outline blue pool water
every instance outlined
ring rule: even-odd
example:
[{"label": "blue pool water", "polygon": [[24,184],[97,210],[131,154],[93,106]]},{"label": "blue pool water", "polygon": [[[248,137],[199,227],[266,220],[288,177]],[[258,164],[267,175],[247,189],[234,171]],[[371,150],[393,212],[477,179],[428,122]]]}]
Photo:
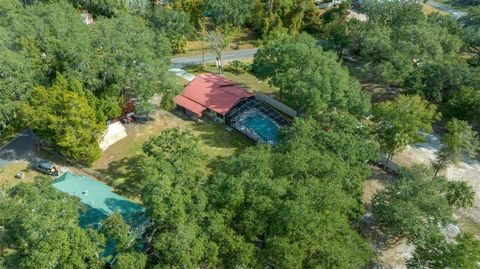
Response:
[{"label": "blue pool water", "polygon": [[271,120],[260,114],[257,114],[246,119],[245,124],[245,126],[251,129],[255,130],[255,132],[267,142],[271,143],[275,143],[277,138],[279,134],[279,129],[272,120]]}]

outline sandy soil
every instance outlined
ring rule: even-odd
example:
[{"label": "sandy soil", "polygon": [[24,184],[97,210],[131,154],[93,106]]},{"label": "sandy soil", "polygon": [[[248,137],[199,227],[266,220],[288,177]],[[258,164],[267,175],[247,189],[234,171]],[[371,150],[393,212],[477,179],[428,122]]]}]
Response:
[{"label": "sandy soil", "polygon": [[[447,177],[448,180],[465,180],[476,190],[476,198],[475,205],[466,209],[456,210],[454,217],[458,220],[458,225],[462,231],[472,233],[480,239],[480,162],[477,160],[470,160],[467,159],[455,165],[451,165],[444,171],[439,173]],[[413,246],[409,245],[405,242],[399,242],[396,244],[388,244],[388,238],[377,229],[373,220],[368,213],[364,219],[361,229],[362,233],[371,241],[377,255],[376,268],[402,269],[406,268],[405,262],[411,255],[413,251]],[[435,154],[441,146],[439,138],[434,135],[429,135],[424,143],[419,144],[407,147],[403,152],[394,156],[393,161],[396,165],[405,166],[410,166],[414,164],[422,164],[430,166],[435,159]],[[394,178],[377,167],[372,167],[372,175],[370,179],[364,182],[364,189],[363,202],[368,206],[374,194],[378,191],[383,189]]]},{"label": "sandy soil", "polygon": [[[461,217],[466,217],[478,224],[477,236],[480,236],[480,162],[476,160],[465,159],[464,161],[449,166],[445,171],[441,171],[439,174],[446,176],[447,179],[452,181],[461,180],[467,181],[474,189],[476,193],[476,200],[474,206],[466,209],[460,210],[456,213]],[[409,146],[401,153],[396,155],[393,159],[393,161],[403,166],[409,166],[413,164],[420,164],[431,165],[435,159],[435,155],[441,146],[438,136],[433,135],[429,135],[424,143],[421,143],[413,146]]]},{"label": "sandy soil", "polygon": [[[361,232],[371,243],[376,254],[376,259],[373,268],[398,269],[402,269],[406,268],[405,261],[410,258],[413,251],[413,246],[408,244],[404,240],[393,244],[387,235],[383,233],[376,225],[374,220],[368,212],[362,220],[360,228]],[[387,173],[383,170],[375,166],[371,166],[372,171],[372,175],[369,180],[365,181],[363,185],[364,188],[363,201],[368,207],[375,193],[382,190],[394,179],[392,175]]]}]

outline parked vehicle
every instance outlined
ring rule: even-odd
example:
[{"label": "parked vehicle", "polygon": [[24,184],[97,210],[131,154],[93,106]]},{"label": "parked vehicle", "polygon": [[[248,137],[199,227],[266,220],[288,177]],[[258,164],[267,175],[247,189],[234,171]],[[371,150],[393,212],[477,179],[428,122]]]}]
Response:
[{"label": "parked vehicle", "polygon": [[127,113],[121,120],[122,123],[124,124],[128,124],[135,121],[136,120],[135,115],[135,113],[133,112],[129,112],[131,113]]},{"label": "parked vehicle", "polygon": [[60,167],[57,165],[51,162],[43,160],[42,160],[35,162],[34,165],[33,165],[35,169],[44,173],[48,175],[54,176],[58,176],[60,173]]}]

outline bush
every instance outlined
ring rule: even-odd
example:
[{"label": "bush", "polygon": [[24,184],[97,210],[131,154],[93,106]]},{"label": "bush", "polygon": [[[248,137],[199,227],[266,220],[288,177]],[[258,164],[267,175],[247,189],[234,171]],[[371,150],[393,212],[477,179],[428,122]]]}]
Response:
[{"label": "bush", "polygon": [[174,53],[178,54],[179,53],[184,53],[186,52],[187,44],[187,38],[183,35],[177,35],[172,38],[171,39],[170,41],[173,52]]},{"label": "bush", "polygon": [[250,66],[238,60],[232,60],[229,65],[229,69],[233,71],[238,73],[245,72],[249,71],[250,70]]},{"label": "bush", "polygon": [[165,110],[170,111],[174,110],[176,106],[176,104],[174,101],[175,94],[166,94],[162,97],[161,101],[161,105],[160,103],[161,108]]}]

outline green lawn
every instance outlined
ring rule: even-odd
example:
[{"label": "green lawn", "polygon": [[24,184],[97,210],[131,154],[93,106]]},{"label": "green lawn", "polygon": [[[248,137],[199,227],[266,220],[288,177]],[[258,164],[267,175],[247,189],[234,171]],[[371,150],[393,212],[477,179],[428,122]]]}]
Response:
[{"label": "green lawn", "polygon": [[[269,85],[267,81],[261,81],[254,76],[251,72],[236,72],[232,70],[229,70],[228,65],[226,65],[223,76],[232,80],[236,82],[241,86],[249,90],[256,90],[265,93],[270,93],[278,91],[276,88]],[[204,67],[197,65],[191,66],[184,68],[187,72],[194,74],[207,73],[212,73],[219,74],[218,70],[215,66],[211,64]],[[243,61],[248,64],[252,61]]]}]

